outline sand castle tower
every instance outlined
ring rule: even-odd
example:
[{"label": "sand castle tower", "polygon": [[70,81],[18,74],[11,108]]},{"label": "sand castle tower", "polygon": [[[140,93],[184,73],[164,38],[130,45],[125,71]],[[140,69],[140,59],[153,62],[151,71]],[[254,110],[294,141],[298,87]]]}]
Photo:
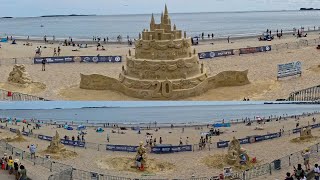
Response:
[{"label": "sand castle tower", "polygon": [[52,153],[56,153],[67,150],[65,149],[63,144],[61,144],[61,140],[58,132],[56,130],[56,135],[52,138],[52,142],[51,140],[49,147],[48,145],[46,152]]},{"label": "sand castle tower", "polygon": [[144,29],[141,35],[139,33],[139,38],[135,43],[135,53],[133,56],[130,49],[127,56],[126,67],[122,66],[122,71],[119,76],[121,82],[130,94],[137,97],[144,98],[161,99],[186,97],[202,93],[204,88],[207,84],[207,75],[203,65],[199,63],[198,55],[195,50],[191,48],[191,38],[186,38],[186,32],[177,29],[176,25],[172,26],[167,7],[165,5],[165,9],[161,16],[161,20],[160,24],[156,24],[153,14],[152,15],[150,25],[150,30]]}]

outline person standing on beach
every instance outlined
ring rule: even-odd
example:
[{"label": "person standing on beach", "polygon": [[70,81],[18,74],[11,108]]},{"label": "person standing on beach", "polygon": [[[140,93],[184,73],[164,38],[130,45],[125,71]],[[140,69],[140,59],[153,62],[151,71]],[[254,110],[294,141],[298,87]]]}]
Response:
[{"label": "person standing on beach", "polygon": [[319,180],[320,178],[319,179],[320,175],[320,169],[318,165],[319,164],[315,164],[314,172],[315,178],[315,180]]},{"label": "person standing on beach", "polygon": [[57,53],[58,51],[58,56],[60,56],[60,52],[61,52],[60,46],[58,46],[58,50]]},{"label": "person standing on beach", "polygon": [[189,143],[189,138],[187,136],[186,141],[186,143],[184,144],[188,145]]},{"label": "person standing on beach", "polygon": [[159,138],[159,143],[162,144],[162,137]]},{"label": "person standing on beach", "polygon": [[304,163],[306,170],[308,170],[309,172],[310,168],[310,162],[309,164],[310,155],[310,151],[308,147],[306,150],[301,152],[301,154],[304,159]]},{"label": "person standing on beach", "polygon": [[37,146],[33,144],[31,144],[29,148],[31,156],[30,154],[30,156],[31,160],[33,156],[35,160],[36,156],[35,154],[36,152]]},{"label": "person standing on beach", "polygon": [[54,49],[54,53],[53,56],[57,56],[57,52],[55,47]]},{"label": "person standing on beach", "polygon": [[55,36],[53,34],[53,41],[55,41]]},{"label": "person standing on beach", "polygon": [[227,39],[228,43],[230,43],[230,37],[229,35]]},{"label": "person standing on beach", "polygon": [[45,67],[46,61],[44,58],[42,61],[42,71],[45,71]]},{"label": "person standing on beach", "polygon": [[107,135],[107,142],[110,142],[110,138],[108,132]]}]

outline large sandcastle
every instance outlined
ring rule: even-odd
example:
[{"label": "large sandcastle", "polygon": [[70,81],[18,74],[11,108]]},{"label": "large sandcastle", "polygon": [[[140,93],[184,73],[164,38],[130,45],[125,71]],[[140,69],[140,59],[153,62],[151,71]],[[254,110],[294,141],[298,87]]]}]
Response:
[{"label": "large sandcastle", "polygon": [[200,95],[205,92],[210,88],[225,86],[233,86],[244,85],[249,83],[247,76],[248,71],[239,72],[237,71],[229,71],[223,72],[213,77],[208,77],[204,64],[199,62],[198,53],[191,46],[191,38],[187,38],[186,33],[177,29],[176,25],[171,26],[171,21],[166,5],[164,13],[161,16],[161,24],[156,24],[153,14],[152,16],[149,30],[144,29],[141,35],[139,33],[139,38],[135,43],[135,54],[133,55],[130,49],[126,58],[126,66],[122,66],[122,71],[119,76],[118,80],[105,76],[95,74],[91,75],[85,75],[81,74],[81,79],[80,88],[98,90],[114,90],[122,92],[127,95],[143,99],[177,99]]}]

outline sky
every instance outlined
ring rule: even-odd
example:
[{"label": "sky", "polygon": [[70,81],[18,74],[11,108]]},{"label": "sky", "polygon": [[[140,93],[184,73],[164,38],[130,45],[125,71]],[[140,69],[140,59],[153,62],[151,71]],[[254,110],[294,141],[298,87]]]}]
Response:
[{"label": "sky", "polygon": [[169,12],[174,13],[201,12],[218,12],[241,11],[257,11],[280,10],[296,10],[302,7],[307,7],[320,8],[320,0],[0,0],[0,17],[30,17],[46,15],[66,14],[86,14],[107,15],[130,14],[142,14],[159,13],[163,10],[164,4],[168,5]]}]

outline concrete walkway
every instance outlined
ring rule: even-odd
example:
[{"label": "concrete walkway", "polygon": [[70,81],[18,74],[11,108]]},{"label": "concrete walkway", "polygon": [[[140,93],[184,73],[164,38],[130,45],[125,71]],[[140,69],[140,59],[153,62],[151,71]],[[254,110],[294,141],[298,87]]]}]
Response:
[{"label": "concrete walkway", "polygon": [[9,172],[5,170],[0,170],[0,179],[3,180],[15,180],[15,176],[13,175],[9,175]]}]

